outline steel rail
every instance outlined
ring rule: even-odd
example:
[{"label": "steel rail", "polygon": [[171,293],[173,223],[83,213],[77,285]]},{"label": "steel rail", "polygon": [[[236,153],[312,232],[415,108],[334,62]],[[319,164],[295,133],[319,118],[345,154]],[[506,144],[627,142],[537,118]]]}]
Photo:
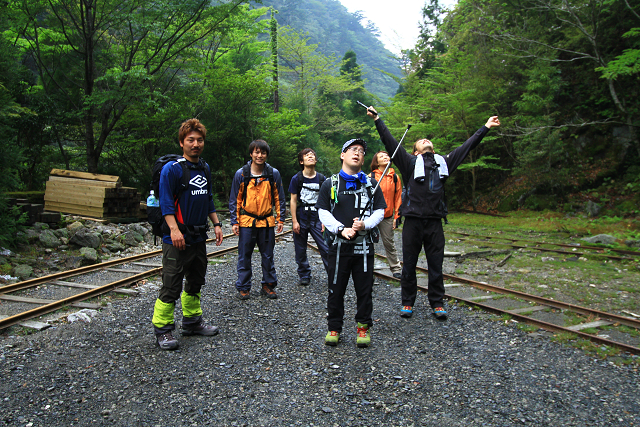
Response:
[{"label": "steel rail", "polygon": [[[96,288],[44,305],[34,308],[34,309],[19,313],[0,320],[0,330],[7,328],[23,321],[49,313],[76,302],[83,301],[112,291],[118,288],[158,274],[162,271],[162,267],[157,267],[142,273],[118,280]],[[207,253],[207,258],[225,255],[238,249],[238,245]],[[292,230],[287,230],[277,235],[276,238],[283,236],[292,232]],[[236,235],[227,235],[227,237],[232,236]]]},{"label": "steel rail", "polygon": [[[578,306],[525,293],[467,279],[447,274],[442,274],[445,278],[470,285],[477,288],[498,293],[514,295],[525,300],[558,309],[571,311],[586,315],[592,315],[618,323],[640,329],[640,320]],[[640,354],[640,348],[582,332],[569,329],[565,327],[538,320],[524,315],[497,308],[475,301],[456,296],[445,294],[446,297],[467,303],[491,312],[501,314],[506,314],[521,321],[537,326],[542,329],[554,332],[567,332],[600,344],[616,347],[633,354]],[[374,275],[388,281],[399,282],[398,278],[374,271]],[[428,272],[428,268],[416,267],[419,272]],[[418,285],[419,290],[427,292],[429,288]],[[317,251],[317,247],[307,242],[308,246]],[[375,256],[386,259],[384,255],[376,253]]]},{"label": "steel rail", "polygon": [[[571,252],[559,249],[554,249],[542,248],[535,246],[524,246],[513,243],[489,242],[472,238],[466,239],[457,239],[463,241],[467,241],[480,242],[489,245],[499,245],[510,246],[517,249],[528,249],[536,251],[558,253],[566,255],[579,256],[585,256],[583,255],[602,257],[614,260],[622,261],[627,260],[634,260],[634,258],[597,253],[591,252],[587,253],[583,252]],[[555,245],[552,243],[541,243],[538,244]],[[582,248],[591,249],[596,249],[594,248],[580,247]],[[574,246],[569,246],[567,247],[578,248]],[[601,250],[604,248],[596,248]],[[511,240],[510,238],[505,240]]]},{"label": "steel rail", "polygon": [[[574,245],[548,242],[532,241],[525,239],[515,239],[506,237],[492,236],[474,235],[467,233],[448,231],[447,233],[455,234],[470,237],[499,240],[505,240],[513,242],[525,242],[534,244],[539,245],[548,245],[564,247],[571,248],[595,250],[610,250],[610,251],[627,255],[640,256],[640,252],[636,251],[602,247],[585,245]],[[628,258],[622,258],[625,259],[630,259]]]},{"label": "steel rail", "polygon": [[[0,294],[8,293],[37,286],[51,281],[60,280],[71,277],[97,271],[117,265],[133,262],[157,256],[162,254],[162,249],[152,251],[123,258],[111,260],[96,264],[62,272],[52,274],[7,285],[0,287]],[[235,237],[234,233],[223,236],[223,239]],[[207,243],[215,242],[215,239],[207,239]]]},{"label": "steel rail", "polygon": [[[600,344],[616,347],[633,354],[640,354],[640,348],[586,333],[569,329],[565,327],[546,322],[521,314],[513,312],[509,310],[497,308],[474,300],[466,299],[461,297],[445,294],[446,297],[463,302],[470,305],[476,306],[490,312],[497,314],[507,314],[513,318],[526,323],[534,325],[542,329],[553,332],[563,332],[570,333]],[[392,276],[377,272],[373,273],[378,277],[390,281],[400,281]],[[418,289],[423,292],[428,292],[428,287],[417,285]],[[613,316],[620,317],[609,313],[604,313],[609,317]],[[629,318],[621,317],[625,320],[635,320]],[[383,255],[377,254],[375,255],[383,257]],[[638,327],[638,325],[628,325]]]}]

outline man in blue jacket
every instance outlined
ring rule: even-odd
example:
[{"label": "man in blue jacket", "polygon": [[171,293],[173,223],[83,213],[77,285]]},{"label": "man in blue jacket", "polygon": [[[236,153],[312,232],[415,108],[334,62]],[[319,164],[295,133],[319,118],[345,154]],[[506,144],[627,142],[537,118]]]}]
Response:
[{"label": "man in blue jacket", "polygon": [[[403,176],[406,192],[400,211],[405,220],[402,233],[403,267],[401,278],[402,304],[400,315],[407,318],[412,316],[417,293],[417,281],[415,269],[421,249],[424,245],[428,266],[428,298],[434,314],[440,320],[446,320],[447,316],[443,301],[445,293],[442,271],[445,241],[441,220],[447,216],[447,209],[444,198],[444,185],[447,179],[460,165],[472,149],[478,146],[491,127],[500,125],[497,115],[493,117],[463,144],[445,156],[435,154],[433,144],[429,139],[421,139],[415,142],[412,154],[407,153],[403,147],[399,149],[393,160]],[[373,107],[368,107],[367,114],[374,119],[377,131],[388,152],[394,153],[398,144],[382,121]]]},{"label": "man in blue jacket", "polygon": [[[173,337],[175,301],[180,297],[183,311],[182,335],[199,335],[212,336],[218,333],[217,327],[207,325],[203,322],[200,300],[200,290],[205,281],[207,265],[206,246],[208,218],[213,222],[217,245],[222,244],[222,235],[221,224],[216,213],[209,180],[211,175],[209,167],[200,157],[204,147],[206,129],[196,118],[183,122],[179,130],[179,143],[183,150],[183,159],[167,163],[161,171],[159,187],[160,206],[165,222],[163,226],[163,272],[162,276],[163,284],[155,304],[152,321],[158,346],[164,350],[173,350],[179,347],[178,341]],[[188,185],[183,189],[183,173],[189,173]],[[183,292],[182,288],[183,278],[186,278]]]}]

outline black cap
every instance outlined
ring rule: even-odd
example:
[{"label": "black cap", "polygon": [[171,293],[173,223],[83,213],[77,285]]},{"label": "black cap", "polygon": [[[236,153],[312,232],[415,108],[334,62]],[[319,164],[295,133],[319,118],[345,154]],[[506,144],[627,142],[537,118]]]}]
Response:
[{"label": "black cap", "polygon": [[355,138],[350,140],[346,142],[345,143],[342,148],[342,152],[346,152],[347,150],[350,146],[355,144],[362,145],[365,152],[366,153],[367,148],[367,144],[364,140],[359,138]]}]

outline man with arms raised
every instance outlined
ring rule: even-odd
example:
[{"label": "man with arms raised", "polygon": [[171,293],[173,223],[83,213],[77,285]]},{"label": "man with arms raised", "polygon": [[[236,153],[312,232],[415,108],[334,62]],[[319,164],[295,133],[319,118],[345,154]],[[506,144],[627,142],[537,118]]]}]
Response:
[{"label": "man with arms raised", "polygon": [[[445,242],[441,219],[446,218],[447,210],[444,198],[444,185],[448,176],[456,170],[471,150],[477,146],[492,127],[501,125],[497,117],[493,116],[463,144],[445,156],[435,154],[432,141],[423,138],[415,142],[412,154],[407,153],[401,146],[393,160],[402,174],[406,189],[405,197],[400,209],[400,214],[405,217],[402,235],[403,267],[401,276],[402,304],[400,315],[404,317],[412,317],[417,291],[417,282],[415,270],[420,252],[424,245],[428,268],[428,297],[434,316],[440,320],[446,320],[447,316],[443,300],[445,293],[442,270]],[[398,145],[373,107],[368,107],[367,114],[374,119],[377,130],[388,152],[393,153]]]}]

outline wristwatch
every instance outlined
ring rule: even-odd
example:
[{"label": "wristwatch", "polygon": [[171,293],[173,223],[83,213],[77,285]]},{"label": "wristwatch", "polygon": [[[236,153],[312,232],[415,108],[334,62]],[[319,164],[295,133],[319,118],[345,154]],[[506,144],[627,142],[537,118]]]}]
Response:
[{"label": "wristwatch", "polygon": [[342,233],[345,228],[342,224],[341,226],[338,227],[338,231],[337,234],[343,237],[345,236],[342,236]]},{"label": "wristwatch", "polygon": [[222,227],[222,223],[220,222],[216,223],[214,223],[213,226],[216,227]]}]

